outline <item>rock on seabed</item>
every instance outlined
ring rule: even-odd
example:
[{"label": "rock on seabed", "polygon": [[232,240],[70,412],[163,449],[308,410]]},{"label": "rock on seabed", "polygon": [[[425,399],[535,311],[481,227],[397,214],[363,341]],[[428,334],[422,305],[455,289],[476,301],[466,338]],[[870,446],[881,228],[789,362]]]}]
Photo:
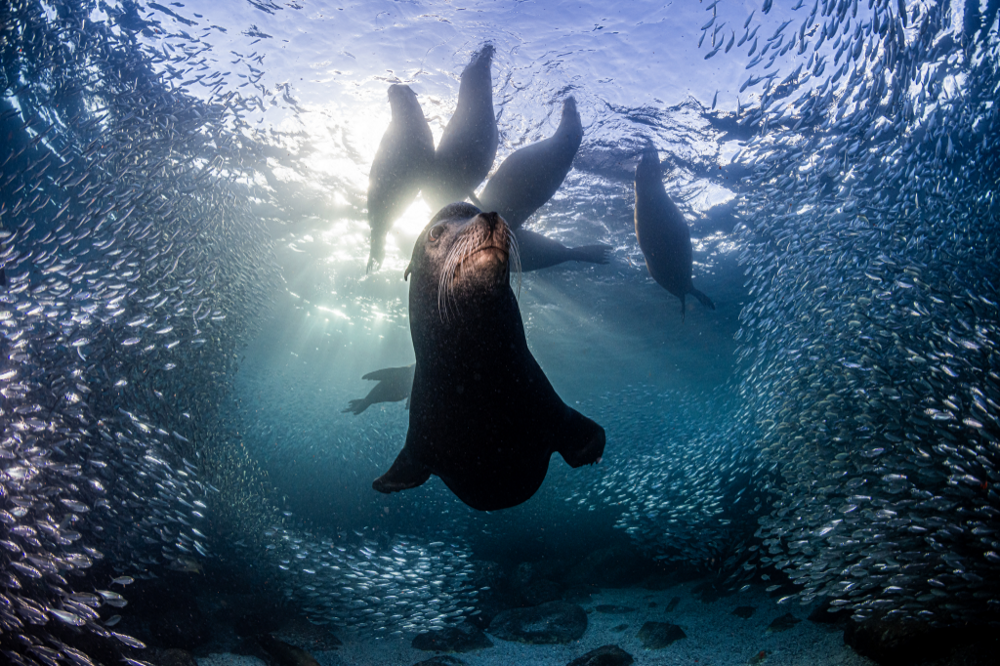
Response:
[{"label": "rock on seabed", "polygon": [[532,644],[567,643],[582,637],[588,625],[587,613],[580,606],[562,601],[552,601],[533,607],[507,610],[498,614],[490,624],[489,632],[499,638],[506,640]]}]

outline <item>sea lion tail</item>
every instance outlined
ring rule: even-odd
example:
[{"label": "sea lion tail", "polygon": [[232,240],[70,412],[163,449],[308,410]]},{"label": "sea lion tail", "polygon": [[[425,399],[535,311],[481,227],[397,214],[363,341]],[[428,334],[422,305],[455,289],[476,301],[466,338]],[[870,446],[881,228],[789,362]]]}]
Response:
[{"label": "sea lion tail", "polygon": [[701,304],[713,310],[717,309],[711,299],[701,292],[696,289],[692,288],[691,293],[699,300]]},{"label": "sea lion tail", "polygon": [[612,247],[605,245],[598,244],[578,247],[570,249],[570,260],[600,264],[608,264]]},{"label": "sea lion tail", "polygon": [[342,410],[342,413],[346,413],[350,412],[356,415],[358,415],[367,409],[370,405],[366,399],[356,399],[349,401],[348,407]]}]

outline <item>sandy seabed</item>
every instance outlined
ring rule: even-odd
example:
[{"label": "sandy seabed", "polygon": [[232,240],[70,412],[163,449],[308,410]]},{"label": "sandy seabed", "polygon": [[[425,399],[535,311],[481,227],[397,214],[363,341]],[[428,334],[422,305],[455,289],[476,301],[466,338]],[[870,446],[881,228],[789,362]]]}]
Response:
[{"label": "sandy seabed", "polygon": [[[858,655],[843,642],[843,631],[834,626],[815,623],[806,619],[812,607],[793,603],[781,605],[757,588],[705,603],[691,593],[697,581],[660,591],[632,588],[603,590],[581,605],[588,613],[588,628],[580,640],[564,645],[531,645],[506,641],[490,635],[494,647],[453,655],[469,666],[562,666],[600,646],[615,644],[633,656],[636,666],[685,665],[696,666],[745,666],[752,663],[767,666],[873,666],[874,662]],[[410,666],[441,653],[421,651],[411,647],[412,637],[375,639],[337,632],[344,643],[338,650],[312,653],[321,666]],[[645,649],[636,635],[646,621],[669,622],[680,626],[687,637],[659,650]],[[258,658],[217,654],[197,659],[199,666],[263,666]],[[786,630],[769,632],[768,627],[777,618],[789,613],[802,621]],[[599,605],[625,606],[636,610],[626,613],[603,613],[593,610]],[[738,606],[754,606],[756,612],[747,620],[732,614]],[[680,600],[670,612],[665,610],[675,597]]]}]

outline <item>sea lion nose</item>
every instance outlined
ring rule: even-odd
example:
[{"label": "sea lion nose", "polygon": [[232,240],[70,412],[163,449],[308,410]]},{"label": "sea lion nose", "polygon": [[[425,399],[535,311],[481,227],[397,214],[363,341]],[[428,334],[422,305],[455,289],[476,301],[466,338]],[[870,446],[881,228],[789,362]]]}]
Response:
[{"label": "sea lion nose", "polygon": [[490,212],[488,213],[483,213],[482,215],[486,222],[487,222],[490,233],[494,232],[501,223],[502,219],[497,212]]}]

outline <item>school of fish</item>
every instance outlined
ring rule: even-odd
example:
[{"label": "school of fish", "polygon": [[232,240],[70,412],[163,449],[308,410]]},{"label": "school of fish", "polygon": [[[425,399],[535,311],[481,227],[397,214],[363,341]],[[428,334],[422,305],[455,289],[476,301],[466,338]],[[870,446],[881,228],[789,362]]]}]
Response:
[{"label": "school of fish", "polygon": [[[703,109],[710,122],[725,123],[746,140],[725,169],[739,168],[737,242],[750,296],[740,318],[738,365],[732,381],[714,392],[685,395],[637,388],[593,399],[594,414],[605,425],[616,463],[567,484],[564,501],[620,511],[616,524],[654,558],[696,565],[738,587],[779,570],[800,588],[783,601],[810,604],[824,598],[859,619],[885,614],[943,624],[978,623],[1000,611],[1000,360],[996,270],[1000,133],[997,19],[1000,2],[963,1],[960,24],[950,2],[798,0],[793,20],[759,33],[773,3],[768,0],[739,27],[716,0],[699,37],[707,58],[746,58],[748,98],[735,115]],[[103,22],[77,3],[13,0],[0,7],[0,134],[0,577],[0,651],[11,664],[95,664],[83,646],[97,641],[140,665],[142,642],[113,628],[128,605],[127,582],[232,550],[283,581],[282,593],[317,621],[396,636],[448,625],[475,613],[474,560],[457,524],[411,536],[313,533],[286,510],[225,409],[242,348],[252,339],[281,282],[269,231],[251,206],[270,148],[244,118],[289,92],[257,85],[266,67],[259,53],[236,53],[229,75],[212,68],[197,34],[164,32],[161,10],[130,3],[106,6]]]}]

